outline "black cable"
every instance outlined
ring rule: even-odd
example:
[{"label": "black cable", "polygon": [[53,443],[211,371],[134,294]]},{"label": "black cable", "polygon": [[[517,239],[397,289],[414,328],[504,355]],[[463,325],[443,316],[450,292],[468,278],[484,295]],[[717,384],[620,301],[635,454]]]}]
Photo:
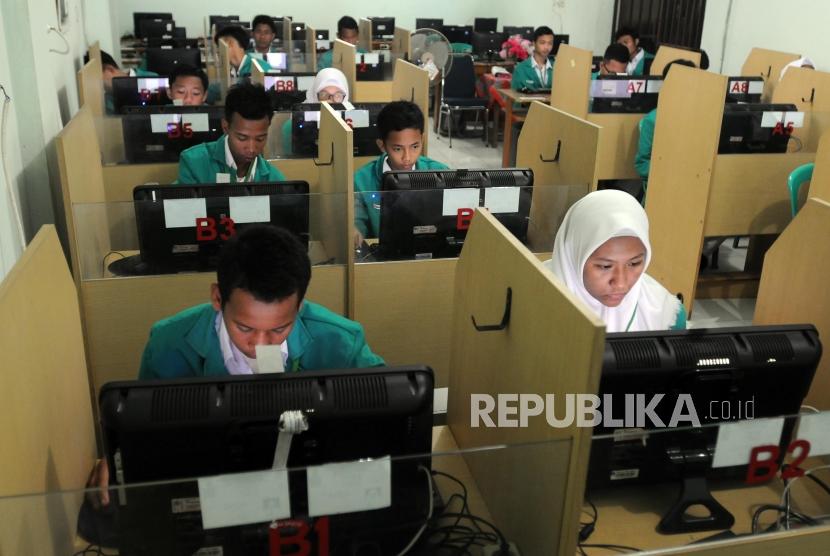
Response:
[{"label": "black cable", "polygon": [[805,476],[813,481],[829,494],[830,494],[830,486],[822,480],[812,474],[805,474]]},{"label": "black cable", "polygon": [[806,525],[818,525],[818,521],[811,517],[783,506],[774,504],[765,504],[758,507],[753,514],[751,531],[754,534],[758,533],[758,527],[761,515],[768,511],[777,510],[778,514],[777,520],[769,526],[766,531],[775,530],[780,526],[780,513],[788,513],[795,519]]},{"label": "black cable", "polygon": [[119,251],[110,251],[103,257],[102,262],[102,271],[101,276],[103,277],[105,273],[106,265],[107,258],[111,255],[115,254],[120,255],[122,259],[127,257],[126,256],[126,255]]},{"label": "black cable", "polygon": [[585,548],[597,548],[611,550],[618,552],[628,551],[633,552],[642,552],[642,549],[623,545],[605,544],[581,544],[580,547]]}]

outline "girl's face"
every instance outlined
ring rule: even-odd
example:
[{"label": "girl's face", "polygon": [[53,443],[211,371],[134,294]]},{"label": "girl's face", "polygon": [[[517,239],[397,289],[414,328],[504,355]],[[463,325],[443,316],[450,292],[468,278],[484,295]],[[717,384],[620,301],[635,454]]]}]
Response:
[{"label": "girl's face", "polygon": [[587,291],[598,301],[609,308],[618,306],[643,273],[646,254],[645,247],[639,238],[630,236],[610,238],[591,254],[587,260],[583,269],[583,283]]}]

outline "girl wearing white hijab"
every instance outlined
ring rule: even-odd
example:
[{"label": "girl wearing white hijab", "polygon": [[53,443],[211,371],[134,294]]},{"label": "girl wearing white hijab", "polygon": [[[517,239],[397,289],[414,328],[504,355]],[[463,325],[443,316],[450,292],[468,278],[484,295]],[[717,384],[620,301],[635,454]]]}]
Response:
[{"label": "girl wearing white hijab", "polygon": [[333,68],[326,68],[319,71],[315,77],[312,87],[307,90],[305,103],[317,103],[323,101],[328,101],[334,103],[348,103],[349,93],[349,87],[345,76],[339,69]]},{"label": "girl wearing white hijab", "polygon": [[815,69],[815,66],[812,60],[806,57],[802,57],[789,63],[783,67],[780,73],[779,81],[783,80],[784,75],[789,68],[794,67],[803,67],[811,69]]},{"label": "girl wearing white hijab", "polygon": [[606,323],[607,332],[643,331],[685,328],[686,320],[685,310],[679,300],[645,272],[651,257],[647,216],[641,205],[630,194],[616,190],[603,190],[590,193],[573,205],[566,215],[555,239],[552,258],[544,263],[585,304]]}]

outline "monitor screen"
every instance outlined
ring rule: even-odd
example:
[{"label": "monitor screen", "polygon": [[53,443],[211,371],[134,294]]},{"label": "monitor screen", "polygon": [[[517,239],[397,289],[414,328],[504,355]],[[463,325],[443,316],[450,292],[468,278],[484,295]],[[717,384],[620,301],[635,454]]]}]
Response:
[{"label": "monitor screen", "polygon": [[[712,466],[719,427],[713,426],[727,420],[797,415],[811,384],[822,350],[816,329],[811,325],[777,325],[676,331],[661,331],[607,334],[598,396],[604,412],[602,422],[594,427],[594,435],[607,435],[611,438],[593,439],[588,475],[588,491],[615,485],[642,484],[679,480],[730,478],[745,478],[748,465],[719,467]],[[649,417],[638,423],[628,401],[641,394],[646,404],[662,396],[651,409],[664,425],[670,423],[682,396],[687,396],[693,409],[683,405],[685,415],[695,414],[701,427],[691,426],[688,420],[679,421],[677,429],[663,429]],[[786,426],[781,441],[786,443],[788,434]],[[620,422],[610,424],[609,413]],[[703,531],[712,523],[701,522]],[[707,493],[697,493],[705,500]],[[728,415],[722,410],[728,404]]]},{"label": "monitor screen", "polygon": [[[391,457],[391,505],[380,509],[329,516],[329,554],[398,554],[410,542],[430,511],[430,493],[425,475],[431,468],[433,373],[427,366],[313,371],[161,381],[135,381],[105,384],[98,396],[105,450],[112,477],[118,477],[119,484],[200,477],[272,469],[278,442],[278,420],[285,411],[300,411],[307,418],[308,430],[292,436],[288,460],[288,495],[294,520],[309,515],[307,466]],[[270,522],[203,530],[200,504],[191,504],[187,511],[172,513],[178,499],[197,500],[200,494],[195,480],[127,491],[119,501],[120,554],[172,554],[196,554],[210,546],[215,554],[268,554]]]},{"label": "monitor screen", "polygon": [[154,106],[172,104],[167,94],[168,84],[168,77],[112,77],[112,89],[114,109],[116,114],[124,114],[128,106]]},{"label": "monitor screen", "polygon": [[532,26],[503,26],[503,32],[508,36],[520,35],[523,39],[532,40],[534,29]]},{"label": "monitor screen", "polygon": [[482,33],[497,32],[497,18],[474,18],[474,31],[477,32]]},{"label": "monitor screen", "polygon": [[147,20],[167,20],[172,21],[173,17],[172,13],[146,12],[133,12],[133,25],[134,23],[133,31],[136,38],[146,38],[142,33],[142,21]]},{"label": "monitor screen", "polygon": [[[378,115],[386,103],[354,103],[352,110],[341,104],[331,105],[352,128],[354,156],[379,156],[381,152],[376,141],[378,139],[377,122]],[[320,104],[305,103],[296,107],[292,114],[292,152],[296,155],[312,157],[318,157],[318,145],[320,110]]]},{"label": "monitor screen", "polygon": [[450,43],[457,43],[472,44],[472,36],[473,30],[472,26],[445,26],[440,27],[439,31],[448,39]]},{"label": "monitor screen", "polygon": [[383,175],[380,194],[370,192],[363,195],[380,196],[380,223],[377,253],[379,259],[427,259],[457,257],[461,252],[471,217],[476,207],[488,207],[496,218],[522,242],[526,242],[532,196],[533,176],[532,169],[513,169],[495,170],[418,170],[403,172],[388,172]]},{"label": "monitor screen", "polygon": [[635,77],[624,75],[604,75],[591,82],[591,112],[598,113],[646,113],[657,108],[658,94],[662,86],[663,80],[661,76],[639,76]]},{"label": "monitor screen", "polygon": [[802,127],[804,115],[792,104],[725,104],[718,148],[718,154],[785,153],[794,127]]},{"label": "monitor screen", "polygon": [[733,76],[728,78],[726,101],[736,103],[760,103],[762,99],[762,95],[764,87],[764,81],[762,77],[758,76]]},{"label": "monitor screen", "polygon": [[225,239],[254,223],[267,223],[283,227],[292,232],[307,246],[309,239],[309,184],[303,181],[286,181],[224,184],[185,184],[137,186],[133,191],[134,205],[140,252],[137,256],[116,261],[109,267],[116,275],[137,275],[211,271],[215,269],[219,251]]},{"label": "monitor screen", "polygon": [[370,17],[371,25],[372,39],[379,39],[393,37],[395,33],[395,17]]},{"label": "monitor screen", "polygon": [[168,49],[166,48],[149,48],[145,50],[147,65],[147,69],[161,75],[169,75],[180,64],[188,65],[197,68],[202,68],[201,53],[199,49],[185,48]]},{"label": "monitor screen", "polygon": [[180,153],[186,149],[205,142],[216,140],[223,135],[221,121],[224,116],[224,108],[220,106],[187,106],[164,105],[160,106],[128,106],[123,108],[122,125],[126,159],[128,163],[147,163],[178,162]]},{"label": "monitor screen", "polygon": [[139,21],[140,29],[140,35],[142,39],[157,38],[173,38],[175,35],[176,24],[172,19],[143,19]]},{"label": "monitor screen", "polygon": [[504,33],[488,32],[482,32],[474,31],[472,39],[473,52],[480,57],[494,57],[498,54],[505,39]]},{"label": "monitor screen", "polygon": [[443,27],[443,18],[416,18],[415,29],[422,29],[427,28],[436,30],[440,30],[441,27]]}]

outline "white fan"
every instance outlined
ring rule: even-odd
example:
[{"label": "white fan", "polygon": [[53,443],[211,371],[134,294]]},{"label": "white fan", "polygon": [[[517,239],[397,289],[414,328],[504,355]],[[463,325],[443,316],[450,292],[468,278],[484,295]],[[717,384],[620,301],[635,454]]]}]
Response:
[{"label": "white fan", "polygon": [[428,71],[430,80],[434,80],[440,71],[444,77],[451,71],[452,63],[452,50],[449,41],[442,33],[430,28],[423,28],[412,32],[410,40],[410,55],[412,62]]}]

